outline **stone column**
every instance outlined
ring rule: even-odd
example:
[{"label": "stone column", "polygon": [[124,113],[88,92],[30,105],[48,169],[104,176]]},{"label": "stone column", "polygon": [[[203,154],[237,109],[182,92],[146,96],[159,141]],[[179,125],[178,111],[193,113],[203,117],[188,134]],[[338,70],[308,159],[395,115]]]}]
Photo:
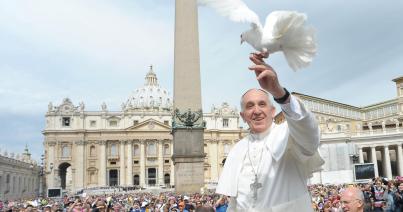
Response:
[{"label": "stone column", "polygon": [[379,177],[379,175],[377,163],[376,148],[375,150],[376,146],[371,146],[371,162],[374,163],[375,175],[377,177]]},{"label": "stone column", "polygon": [[146,159],[145,152],[145,140],[141,140],[140,143],[141,143],[140,146],[140,186],[145,187],[146,183],[145,182],[145,163]]},{"label": "stone column", "polygon": [[127,148],[126,146],[127,152],[127,164],[126,162],[127,170],[126,185],[131,186],[133,185],[133,152],[133,145],[132,140],[129,140],[127,143]]},{"label": "stone column", "polygon": [[75,154],[76,158],[76,162],[75,166],[76,172],[75,178],[74,178],[76,182],[74,183],[76,187],[74,188],[77,189],[75,190],[84,188],[84,175],[85,169],[84,165],[85,161],[84,150],[84,146],[85,142],[83,141],[76,141],[75,144],[76,148],[76,152]]},{"label": "stone column", "polygon": [[358,147],[359,153],[359,163],[364,163],[364,160],[362,147]]},{"label": "stone column", "polygon": [[[76,169],[75,168],[71,168],[72,174],[71,176],[73,180],[72,181],[72,189],[73,191],[76,190],[77,187],[75,183],[76,183],[75,180],[76,182],[75,178],[76,180],[75,176],[76,178]],[[67,182],[67,179],[66,180]]]},{"label": "stone column", "polygon": [[[209,152],[215,154],[210,154],[209,156],[211,163],[211,180],[214,181],[218,182],[219,177],[220,167],[221,161],[219,161],[219,148],[218,139],[212,139],[210,143],[212,146],[208,149],[213,150]],[[214,167],[216,168],[213,168]]]},{"label": "stone column", "polygon": [[104,140],[103,140],[99,142],[100,153],[99,160],[99,169],[98,182],[99,186],[106,186],[106,161],[107,157],[106,152],[106,143],[108,143]]},{"label": "stone column", "polygon": [[120,174],[119,172],[120,181],[119,185],[124,186],[125,184],[125,179],[126,175],[125,168],[125,145],[126,141],[121,141],[120,144],[119,160],[120,166]]},{"label": "stone column", "polygon": [[386,176],[385,177],[389,178],[387,179],[392,179],[392,175],[391,166],[390,156],[389,149],[387,145],[384,146],[383,157],[383,171]]},{"label": "stone column", "polygon": [[164,168],[163,170],[164,164],[163,149],[164,141],[162,140],[161,139],[158,143],[158,184],[160,185],[164,185]]},{"label": "stone column", "polygon": [[55,187],[55,174],[54,169],[56,169],[56,165],[55,162],[56,160],[55,155],[55,151],[56,145],[57,143],[53,141],[54,142],[48,142],[48,157],[47,157],[45,173],[49,173],[46,177],[47,184],[47,188]]},{"label": "stone column", "polygon": [[397,163],[398,175],[401,176],[403,176],[403,157],[402,148],[402,144],[398,143],[400,144],[397,144],[397,153],[396,151]]}]

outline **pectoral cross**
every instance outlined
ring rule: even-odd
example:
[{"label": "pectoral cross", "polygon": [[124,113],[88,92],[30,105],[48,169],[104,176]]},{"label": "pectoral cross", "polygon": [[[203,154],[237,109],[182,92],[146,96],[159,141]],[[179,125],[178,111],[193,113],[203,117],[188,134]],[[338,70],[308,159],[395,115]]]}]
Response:
[{"label": "pectoral cross", "polygon": [[253,183],[251,184],[250,185],[250,189],[251,189],[253,193],[252,194],[252,198],[255,200],[257,200],[257,190],[260,188],[262,188],[262,184],[258,182],[258,178],[256,174],[255,177],[255,178]]}]

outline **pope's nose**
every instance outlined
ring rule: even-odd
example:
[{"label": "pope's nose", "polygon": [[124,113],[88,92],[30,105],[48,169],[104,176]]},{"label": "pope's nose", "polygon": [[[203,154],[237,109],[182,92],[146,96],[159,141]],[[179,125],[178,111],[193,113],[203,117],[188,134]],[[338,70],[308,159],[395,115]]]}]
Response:
[{"label": "pope's nose", "polygon": [[262,113],[262,111],[260,107],[256,106],[253,108],[253,114],[254,114],[258,115]]}]

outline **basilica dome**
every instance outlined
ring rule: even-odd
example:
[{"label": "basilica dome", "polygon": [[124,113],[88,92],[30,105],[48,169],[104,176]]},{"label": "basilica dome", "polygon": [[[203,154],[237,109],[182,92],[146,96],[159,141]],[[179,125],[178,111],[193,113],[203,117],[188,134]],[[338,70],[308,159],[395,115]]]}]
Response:
[{"label": "basilica dome", "polygon": [[145,78],[145,82],[144,86],[134,90],[133,92],[126,102],[122,106],[122,110],[131,109],[150,109],[157,108],[165,110],[170,110],[172,107],[172,99],[169,92],[164,88],[159,86],[156,75],[153,70],[151,65],[150,69]]}]

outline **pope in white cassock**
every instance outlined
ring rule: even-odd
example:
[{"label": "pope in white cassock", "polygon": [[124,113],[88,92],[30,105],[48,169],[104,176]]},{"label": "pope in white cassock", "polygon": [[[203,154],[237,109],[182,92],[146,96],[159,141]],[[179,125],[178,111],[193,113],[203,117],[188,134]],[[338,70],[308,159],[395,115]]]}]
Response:
[{"label": "pope in white cassock", "polygon": [[[228,211],[271,211],[275,212],[296,211],[300,212],[313,211],[311,207],[311,199],[307,187],[307,180],[313,172],[319,170],[323,162],[318,152],[320,138],[318,125],[313,114],[307,110],[301,102],[294,97],[280,84],[276,73],[271,66],[267,65],[264,61],[265,54],[259,53],[254,53],[249,57],[254,64],[249,69],[255,72],[258,81],[262,89],[250,89],[242,96],[241,101],[242,112],[240,114],[243,119],[250,127],[250,134],[236,144],[227,157],[216,191],[217,193],[230,196]],[[280,124],[274,124],[273,119],[276,110],[268,98],[270,93],[284,112],[286,121]]]}]

